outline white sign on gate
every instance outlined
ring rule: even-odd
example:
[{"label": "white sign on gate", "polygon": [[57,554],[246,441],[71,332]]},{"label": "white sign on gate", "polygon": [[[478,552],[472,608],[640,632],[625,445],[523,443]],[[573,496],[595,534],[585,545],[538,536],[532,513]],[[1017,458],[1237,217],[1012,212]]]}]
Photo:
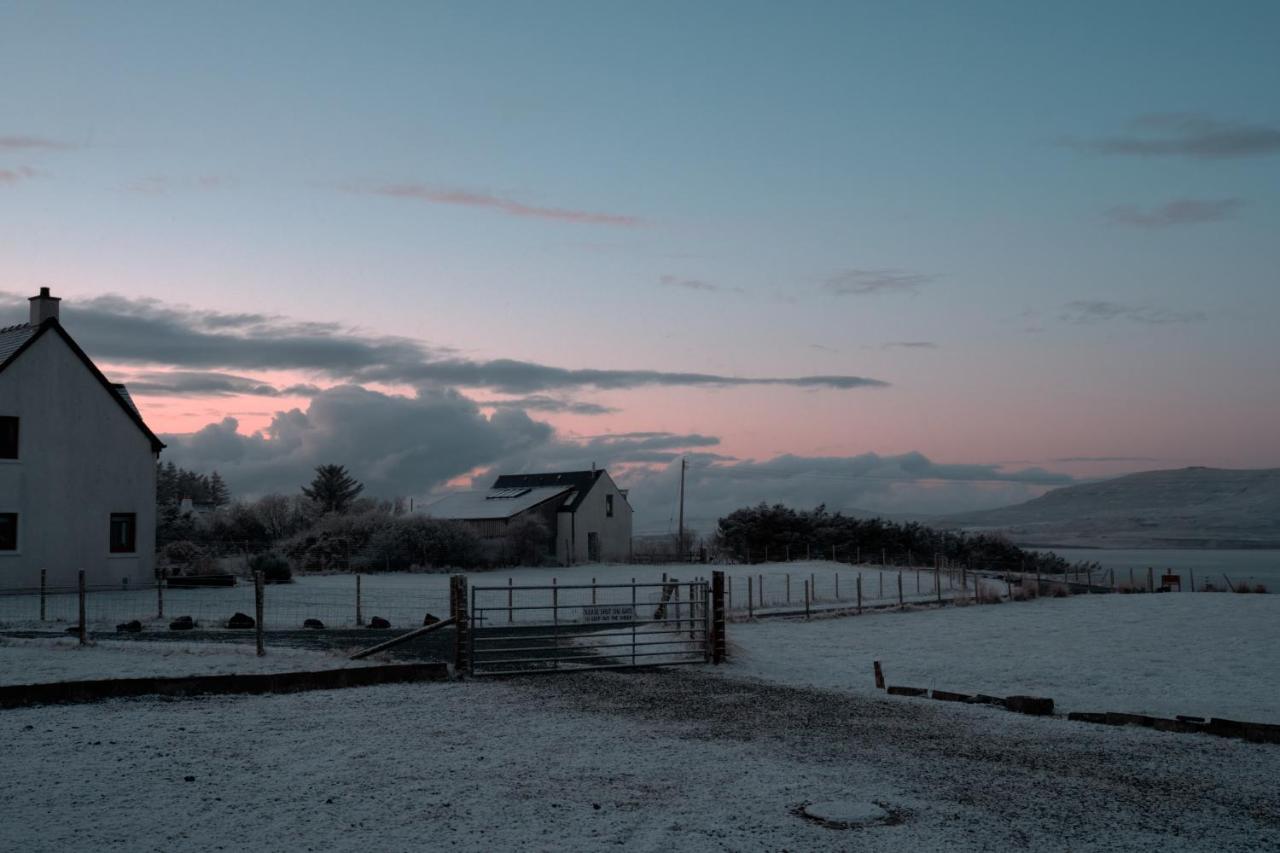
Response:
[{"label": "white sign on gate", "polygon": [[600,623],[634,621],[634,606],[629,605],[583,605],[583,621],[587,623]]}]

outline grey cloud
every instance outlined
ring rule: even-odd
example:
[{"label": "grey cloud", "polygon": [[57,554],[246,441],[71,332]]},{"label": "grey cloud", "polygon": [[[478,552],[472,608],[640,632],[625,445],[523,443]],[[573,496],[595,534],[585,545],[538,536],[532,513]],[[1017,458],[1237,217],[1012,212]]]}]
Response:
[{"label": "grey cloud", "polygon": [[689,290],[711,292],[730,292],[739,293],[743,292],[742,287],[728,287],[703,280],[683,278],[676,276],[663,274],[659,281],[662,286]]},{"label": "grey cloud", "polygon": [[615,413],[618,409],[598,404],[542,395],[531,395],[523,397],[500,400],[491,400],[477,401],[481,407],[497,409],[516,409],[520,410],[585,415],[601,415]]},{"label": "grey cloud", "polygon": [[1173,113],[1142,116],[1130,123],[1131,133],[1091,140],[1068,140],[1066,144],[1079,149],[1102,154],[1148,157],[1176,156],[1200,159],[1221,159],[1280,154],[1280,128],[1269,125],[1217,120],[1200,114]]},{"label": "grey cloud", "polygon": [[0,150],[58,150],[74,148],[75,146],[49,138],[26,135],[5,135],[0,137]]},{"label": "grey cloud", "polygon": [[552,220],[578,224],[583,224],[631,227],[642,225],[643,221],[637,216],[538,206],[481,192],[458,189],[442,189],[414,183],[402,183],[369,187],[349,186],[343,188],[350,192],[438,204],[491,209],[511,216]]},{"label": "grey cloud", "polygon": [[280,387],[248,377],[212,372],[179,370],[145,372],[132,375],[126,382],[132,394],[139,396],[195,396],[199,397],[243,395],[270,397],[297,396],[313,396],[322,390],[317,386],[308,384],[298,384]]},{"label": "grey cloud", "polygon": [[[645,386],[695,386],[718,387],[767,386],[843,389],[888,387],[885,381],[852,375],[823,375],[792,377],[734,377],[703,373],[638,370],[571,369],[508,359],[480,361],[457,357],[451,348],[433,347],[410,339],[366,334],[331,323],[297,323],[284,318],[252,313],[234,314],[197,310],[150,300],[109,295],[63,303],[64,324],[94,358],[119,364],[162,365],[188,370],[299,370],[319,374],[340,382],[382,382],[398,384],[443,384],[490,389],[509,394],[529,394],[588,386],[611,389]],[[19,318],[26,313],[26,298],[17,294],[0,292],[0,308]]]},{"label": "grey cloud", "polygon": [[823,288],[836,295],[847,296],[873,295],[887,293],[915,293],[922,287],[936,280],[938,276],[895,269],[847,269],[832,275],[823,282]]},{"label": "grey cloud", "polygon": [[191,178],[160,176],[150,176],[133,181],[123,187],[128,191],[148,195],[167,195],[174,192],[187,191],[206,191],[228,187],[231,183],[230,179],[216,175],[205,175]]},{"label": "grey cloud", "polygon": [[238,494],[252,495],[275,491],[293,491],[309,480],[315,465],[342,463],[377,496],[419,495],[474,468],[523,449],[546,444],[553,435],[550,425],[534,421],[522,412],[498,412],[486,419],[474,402],[454,391],[422,390],[414,398],[383,394],[354,386],[343,386],[319,392],[305,411],[298,409],[276,413],[267,429],[250,435],[238,433],[235,418],[227,418],[191,434],[165,436],[167,459],[198,470],[219,470]]},{"label": "grey cloud", "polygon": [[937,344],[927,341],[896,341],[883,343],[881,348],[885,350],[894,349],[923,349],[934,350],[938,348]]},{"label": "grey cloud", "polygon": [[[936,463],[916,452],[890,457],[870,453],[847,457],[807,457],[784,455],[763,462],[697,458],[692,453],[686,484],[687,516],[693,526],[705,533],[713,528],[716,519],[739,507],[765,502],[804,507],[826,504],[829,510],[855,513],[947,513],[1006,505],[1033,498],[1050,488],[1075,482],[1070,476],[1034,468],[1007,472],[994,465],[952,465]],[[623,485],[632,488],[632,503],[637,511],[637,532],[662,532],[675,493],[678,464],[674,459],[666,469],[634,468],[623,477]]]},{"label": "grey cloud", "polygon": [[1182,324],[1200,322],[1206,319],[1205,315],[1198,311],[1179,311],[1151,306],[1131,305],[1101,300],[1081,300],[1068,303],[1064,306],[1064,312],[1060,317],[1062,321],[1078,324],[1089,324],[1120,319],[1142,324],[1155,325]]},{"label": "grey cloud", "polygon": [[1244,204],[1240,199],[1230,198],[1214,200],[1180,199],[1147,211],[1132,205],[1124,205],[1111,208],[1105,216],[1112,224],[1154,228],[1215,222],[1231,219]]}]

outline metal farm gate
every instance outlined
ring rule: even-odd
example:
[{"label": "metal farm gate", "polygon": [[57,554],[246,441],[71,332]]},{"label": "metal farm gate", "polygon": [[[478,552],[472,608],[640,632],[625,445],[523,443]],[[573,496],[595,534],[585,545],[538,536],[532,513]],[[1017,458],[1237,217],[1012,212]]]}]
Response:
[{"label": "metal farm gate", "polygon": [[718,627],[723,632],[723,607],[716,608],[711,584],[704,580],[682,582],[672,579],[663,582],[548,586],[471,586],[466,633],[467,672],[473,675],[506,675],[579,670],[663,666],[720,661],[724,646],[713,641]]}]

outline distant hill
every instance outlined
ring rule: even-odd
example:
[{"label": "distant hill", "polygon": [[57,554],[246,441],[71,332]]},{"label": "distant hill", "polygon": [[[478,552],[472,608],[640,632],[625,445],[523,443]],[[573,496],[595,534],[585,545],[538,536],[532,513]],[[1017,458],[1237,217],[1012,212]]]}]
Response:
[{"label": "distant hill", "polygon": [[1280,469],[1234,470],[1196,467],[1181,469],[1143,472],[1098,482],[1059,488],[1019,505],[944,517],[935,523],[968,529],[999,530],[1019,544],[1062,547],[1195,548],[1280,548]]}]

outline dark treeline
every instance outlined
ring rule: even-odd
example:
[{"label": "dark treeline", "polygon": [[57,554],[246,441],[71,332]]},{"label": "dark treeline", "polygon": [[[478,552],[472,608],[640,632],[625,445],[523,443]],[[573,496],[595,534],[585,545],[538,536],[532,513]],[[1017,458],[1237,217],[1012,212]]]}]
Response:
[{"label": "dark treeline", "polygon": [[218,507],[225,506],[230,500],[230,493],[226,485],[217,471],[207,474],[185,469],[169,462],[157,464],[157,476],[156,491],[157,505],[162,508],[175,507],[184,499],[189,498],[195,503]]},{"label": "dark treeline", "polygon": [[895,522],[877,518],[858,518],[828,512],[823,504],[810,511],[763,503],[738,510],[719,520],[715,541],[720,552],[742,561],[760,561],[768,554],[769,559],[802,558],[808,553],[815,558],[830,557],[834,546],[837,559],[849,562],[859,553],[864,561],[878,562],[883,552],[891,563],[902,564],[909,558],[917,565],[932,565],[936,554],[950,562],[978,568],[1020,569],[1060,574],[1069,564],[1059,556],[1023,550],[999,535],[938,530],[915,522]]}]

